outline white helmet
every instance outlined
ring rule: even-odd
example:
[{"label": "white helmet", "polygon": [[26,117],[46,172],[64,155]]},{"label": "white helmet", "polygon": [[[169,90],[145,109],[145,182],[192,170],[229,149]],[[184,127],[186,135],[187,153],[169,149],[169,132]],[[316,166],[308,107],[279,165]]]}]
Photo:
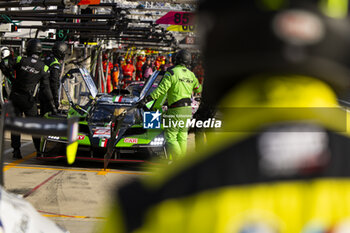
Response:
[{"label": "white helmet", "polygon": [[10,56],[11,53],[8,47],[3,47],[0,49],[1,53],[1,58],[4,59]]}]

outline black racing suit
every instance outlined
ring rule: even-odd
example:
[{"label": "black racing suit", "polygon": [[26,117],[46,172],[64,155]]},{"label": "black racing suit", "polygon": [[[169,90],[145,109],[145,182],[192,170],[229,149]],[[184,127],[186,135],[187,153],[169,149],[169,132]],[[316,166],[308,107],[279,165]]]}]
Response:
[{"label": "black racing suit", "polygon": [[[59,60],[52,54],[46,58],[44,62],[45,62],[45,65],[49,67],[49,72],[50,74],[49,79],[50,87],[56,109],[59,107],[59,94],[60,78],[62,67],[62,66]],[[43,116],[48,112],[50,111],[50,106],[48,102],[46,100],[44,93],[43,93],[40,88],[39,96],[40,102],[40,115]]]},{"label": "black racing suit", "polygon": [[[12,84],[14,81],[15,76],[13,71],[14,70],[10,68],[13,67],[13,66],[15,62],[13,57],[12,56],[8,56],[8,57],[2,59],[0,63],[0,69],[4,76],[5,76],[4,81],[6,82],[7,81],[8,86],[6,89],[6,83],[5,86],[2,86],[3,90],[3,97],[7,99],[9,97],[9,93],[7,92],[7,88],[10,88]],[[2,84],[4,84],[3,82]],[[6,78],[6,81],[5,80]]]},{"label": "black racing suit", "polygon": [[14,77],[13,70],[10,69],[11,66],[12,68],[15,62],[12,56],[9,56],[9,57],[2,59],[0,63],[0,69],[5,76],[12,82],[14,81]]},{"label": "black racing suit", "polygon": [[[13,104],[16,116],[22,116],[23,112],[28,117],[37,117],[37,109],[36,102],[34,96],[36,87],[39,82],[41,91],[42,90],[47,102],[50,104],[52,111],[55,108],[52,95],[49,84],[49,76],[48,67],[41,61],[37,55],[33,55],[30,57],[18,57],[13,67],[16,72],[16,78],[13,84],[11,93],[10,98]],[[17,151],[20,147],[20,135],[16,134],[11,134],[11,146]],[[38,152],[40,145],[40,138],[33,138],[33,142],[36,149]]]}]

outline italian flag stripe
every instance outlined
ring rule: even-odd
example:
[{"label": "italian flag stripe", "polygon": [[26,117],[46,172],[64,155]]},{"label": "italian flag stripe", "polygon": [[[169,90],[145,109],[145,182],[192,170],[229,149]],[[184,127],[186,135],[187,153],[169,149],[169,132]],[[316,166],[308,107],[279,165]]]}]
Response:
[{"label": "italian flag stripe", "polygon": [[108,140],[106,139],[100,139],[99,146],[104,148],[108,146],[107,145]]},{"label": "italian flag stripe", "polygon": [[112,100],[114,102],[121,102],[121,101],[123,98],[123,96],[114,96]]}]

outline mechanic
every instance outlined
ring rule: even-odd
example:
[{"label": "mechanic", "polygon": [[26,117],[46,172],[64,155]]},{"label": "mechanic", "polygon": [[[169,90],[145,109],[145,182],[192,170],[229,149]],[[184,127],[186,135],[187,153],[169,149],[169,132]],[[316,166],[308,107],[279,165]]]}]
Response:
[{"label": "mechanic", "polygon": [[[339,1],[316,1],[312,0],[292,1],[261,1],[245,0],[218,2],[214,5],[208,0],[199,2],[199,22],[211,22],[205,33],[203,51],[206,76],[203,93],[210,102],[223,107],[223,127],[231,131],[215,134],[210,138],[208,146],[203,148],[201,155],[188,157],[152,177],[142,181],[136,181],[121,188],[116,195],[117,200],[103,232],[205,232],[278,232],[285,233],[308,232],[347,232],[349,228],[349,214],[350,168],[349,157],[350,145],[349,130],[346,126],[346,112],[338,106],[337,96],[350,85],[349,73],[350,53],[350,40],[347,4],[338,6]],[[221,71],[216,68],[219,64],[226,68]],[[298,47],[297,51],[285,49]],[[337,46],[336,50],[327,48]],[[230,53],[229,59],[224,55]]]},{"label": "mechanic", "polygon": [[[103,60],[102,65],[103,63],[103,71],[105,76],[107,72],[106,82],[107,86],[107,93],[110,93],[112,90],[113,83],[112,82],[112,77],[111,77],[113,66],[112,62],[110,62],[108,58],[108,54],[107,52],[103,54]],[[102,92],[104,92],[104,90],[102,87]],[[108,65],[107,63],[108,61]],[[103,88],[103,85],[102,86]]]},{"label": "mechanic", "polygon": [[136,68],[136,78],[135,76],[136,81],[140,81],[142,78],[142,69],[144,62],[144,60],[142,56],[141,55],[137,57]]},{"label": "mechanic", "polygon": [[164,64],[161,65],[160,68],[161,71],[167,71],[167,69],[173,66],[173,63],[171,61],[171,57],[167,56],[166,58],[165,56],[165,60]]},{"label": "mechanic", "polygon": [[162,65],[161,55],[160,57],[159,55],[154,63],[154,66],[157,71],[161,70],[160,69],[161,64]]},{"label": "mechanic", "polygon": [[121,68],[123,68],[123,81],[122,79],[123,84],[123,88],[125,88],[132,82],[134,73],[135,73],[135,66],[132,64],[132,60],[129,58],[128,58],[125,65]]},{"label": "mechanic", "polygon": [[[50,77],[49,75],[50,86],[51,92],[53,96],[55,107],[57,110],[59,107],[59,96],[60,82],[60,78],[62,71],[62,67],[66,53],[67,53],[68,47],[66,43],[62,41],[59,41],[55,42],[52,48],[52,53],[48,56],[46,58],[44,62],[49,68]],[[43,90],[41,88],[39,92],[40,108],[40,116],[44,116],[46,113],[51,111],[51,107],[49,102],[47,100]]]},{"label": "mechanic", "polygon": [[10,68],[14,63],[14,59],[9,48],[7,47],[2,47],[0,51],[1,51],[1,56],[0,69],[5,77],[2,83],[4,101],[7,101],[8,98],[10,93],[9,92],[14,81],[15,77],[15,73]]},{"label": "mechanic", "polygon": [[10,83],[11,83],[14,81],[15,75],[9,68],[13,65],[15,61],[14,60],[10,50],[8,47],[2,47],[0,51],[1,51],[1,57],[0,68],[3,74],[9,79]]},{"label": "mechanic", "polygon": [[175,57],[175,66],[167,71],[158,87],[151,93],[149,97],[144,100],[146,102],[157,99],[164,95],[167,95],[169,110],[162,116],[166,118],[167,125],[173,125],[170,127],[165,129],[165,137],[170,156],[173,161],[184,156],[187,150],[187,146],[188,128],[179,126],[178,124],[175,126],[169,122],[181,122],[179,121],[187,122],[187,119],[191,119],[192,115],[191,96],[193,92],[200,93],[202,88],[194,74],[187,67],[191,62],[191,53],[187,50],[180,50]]},{"label": "mechanic", "polygon": [[[11,69],[16,70],[16,78],[13,84],[10,99],[13,104],[16,116],[20,116],[24,113],[25,116],[32,117],[38,116],[36,101],[34,97],[36,87],[40,82],[40,88],[46,100],[49,104],[50,111],[54,114],[57,114],[56,106],[51,91],[49,77],[50,76],[49,67],[45,65],[45,63],[41,61],[39,56],[42,51],[42,45],[39,39],[31,39],[27,42],[26,51],[27,56],[25,57],[18,56],[15,63]],[[12,133],[11,136],[11,145],[14,150],[13,153],[13,158],[18,159],[22,158],[20,148],[21,144],[20,139],[20,135]],[[40,146],[40,138],[33,137],[33,142],[36,150],[39,152]]]},{"label": "mechanic", "polygon": [[118,62],[119,58],[118,57],[114,57],[113,61],[112,76],[112,80],[113,90],[114,90],[118,89],[119,85],[119,81],[122,75],[121,70],[121,66],[119,66],[119,60]]},{"label": "mechanic", "polygon": [[114,62],[114,66],[112,71],[113,75],[113,87],[114,89],[118,89],[120,84],[124,77],[123,76],[123,70],[122,68],[124,64],[124,60],[125,60],[123,56],[119,56],[116,62]]},{"label": "mechanic", "polygon": [[153,66],[151,61],[151,57],[147,57],[145,62],[142,68],[142,78],[143,80],[141,81],[147,81],[149,77],[153,74]]}]

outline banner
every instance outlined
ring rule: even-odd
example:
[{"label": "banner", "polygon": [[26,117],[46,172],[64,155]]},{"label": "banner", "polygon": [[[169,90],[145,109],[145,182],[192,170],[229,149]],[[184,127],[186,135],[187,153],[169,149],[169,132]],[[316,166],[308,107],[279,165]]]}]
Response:
[{"label": "banner", "polygon": [[100,0],[82,0],[77,4],[80,5],[96,5],[100,4]]},{"label": "banner", "polygon": [[167,28],[166,30],[170,31],[185,32],[185,33],[194,32],[196,31],[196,29],[195,25],[172,25],[168,27]]},{"label": "banner", "polygon": [[156,21],[157,24],[161,24],[180,25],[193,25],[194,23],[194,18],[195,14],[191,12],[179,12],[171,11],[169,12],[157,20]]}]

